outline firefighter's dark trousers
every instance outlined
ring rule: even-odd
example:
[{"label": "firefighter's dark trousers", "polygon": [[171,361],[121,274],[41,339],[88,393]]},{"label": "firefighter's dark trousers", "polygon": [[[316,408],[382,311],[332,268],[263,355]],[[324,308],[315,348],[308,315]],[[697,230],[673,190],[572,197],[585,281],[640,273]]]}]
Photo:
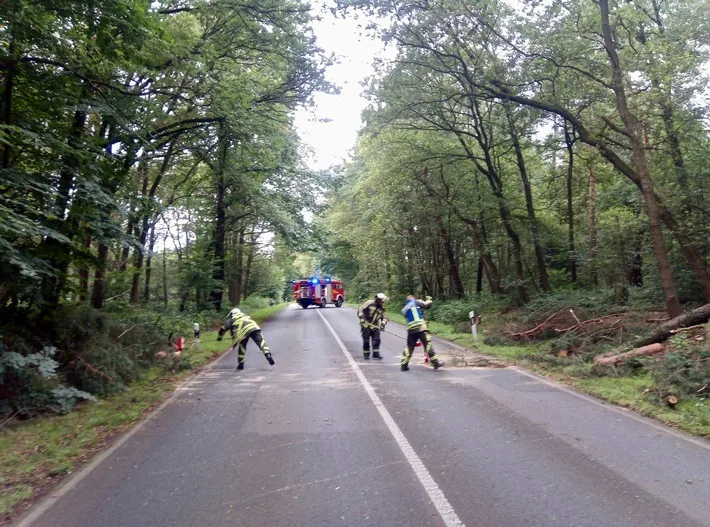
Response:
[{"label": "firefighter's dark trousers", "polygon": [[370,340],[372,340],[372,349],[374,353],[379,353],[381,341],[380,333],[381,333],[379,329],[372,328],[368,327],[361,327],[361,333],[363,341],[363,350],[366,355],[369,355],[370,349]]},{"label": "firefighter's dark trousers", "polygon": [[245,360],[247,344],[250,338],[257,344],[265,356],[270,353],[270,349],[263,338],[261,330],[255,330],[246,335],[246,337],[237,344],[238,350],[238,363],[243,364]]},{"label": "firefighter's dark trousers", "polygon": [[433,350],[431,336],[428,330],[422,331],[412,331],[408,332],[407,340],[407,344],[403,353],[401,364],[407,367],[418,341],[421,341],[425,351],[433,365],[438,363],[438,357]]}]

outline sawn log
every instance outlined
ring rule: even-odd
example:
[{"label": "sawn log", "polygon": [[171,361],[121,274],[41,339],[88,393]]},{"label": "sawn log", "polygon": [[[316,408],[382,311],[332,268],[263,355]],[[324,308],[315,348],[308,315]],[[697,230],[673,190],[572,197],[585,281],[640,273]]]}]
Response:
[{"label": "sawn log", "polygon": [[615,366],[623,362],[627,359],[640,356],[646,356],[661,353],[665,350],[663,344],[658,343],[654,343],[649,345],[638,348],[631,351],[616,355],[606,357],[600,356],[595,357],[593,361],[594,363],[605,366]]},{"label": "sawn log", "polygon": [[671,331],[680,328],[704,323],[710,319],[710,303],[699,307],[689,312],[685,313],[666,322],[661,325],[648,337],[638,340],[633,343],[634,348],[645,346],[653,343],[665,341],[672,335]]}]

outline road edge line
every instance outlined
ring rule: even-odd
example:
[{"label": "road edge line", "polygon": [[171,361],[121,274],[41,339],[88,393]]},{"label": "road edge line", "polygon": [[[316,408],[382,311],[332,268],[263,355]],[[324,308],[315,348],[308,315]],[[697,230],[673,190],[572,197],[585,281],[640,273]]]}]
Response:
[{"label": "road edge line", "polygon": [[707,441],[685,433],[685,432],[675,429],[659,421],[641,414],[636,411],[605,400],[590,394],[579,391],[572,387],[556,382],[556,381],[526,370],[518,366],[508,366],[509,369],[531,378],[539,382],[574,396],[603,409],[614,412],[644,424],[652,428],[706,449],[710,450],[710,445]]},{"label": "road edge line", "polygon": [[65,495],[72,490],[102,463],[151,421],[155,419],[179,394],[200,378],[213,370],[215,366],[227,357],[232,350],[231,346],[201,371],[177,386],[167,399],[121,436],[107,448],[55,490],[30,507],[25,515],[18,518],[18,523],[10,523],[15,527],[29,527],[42,516],[58,501]]},{"label": "road edge line", "polygon": [[[96,468],[149,422],[155,418],[163,409],[169,405],[178,394],[204,375],[215,369],[215,366],[227,357],[233,350],[231,345],[221,353],[221,355],[211,361],[200,371],[175,387],[174,391],[156,408],[134,425],[86,465],[60,485],[38,501],[30,506],[25,513],[21,514],[16,521],[11,521],[9,525],[16,527],[28,527],[48,511],[57,501],[74,488]],[[272,315],[258,325],[264,326],[272,319],[290,307],[290,302],[285,307]]]},{"label": "road edge line", "polygon": [[327,319],[318,311],[319,315],[335,339],[356,375],[394,438],[400,450],[403,454],[447,527],[460,527],[464,525],[442,491],[434,480],[426,467],[414,450],[404,434],[396,423],[367,379]]}]

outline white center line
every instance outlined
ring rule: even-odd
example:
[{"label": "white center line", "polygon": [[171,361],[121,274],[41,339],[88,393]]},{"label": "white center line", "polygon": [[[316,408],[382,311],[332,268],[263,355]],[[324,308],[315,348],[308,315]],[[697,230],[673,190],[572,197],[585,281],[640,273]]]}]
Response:
[{"label": "white center line", "polygon": [[447,527],[459,527],[464,525],[446,498],[443,492],[438,486],[421,460],[378,396],[373,388],[333,328],[320,311],[316,311],[328,328],[372,401],[408,462],[436,508],[442,519]]}]

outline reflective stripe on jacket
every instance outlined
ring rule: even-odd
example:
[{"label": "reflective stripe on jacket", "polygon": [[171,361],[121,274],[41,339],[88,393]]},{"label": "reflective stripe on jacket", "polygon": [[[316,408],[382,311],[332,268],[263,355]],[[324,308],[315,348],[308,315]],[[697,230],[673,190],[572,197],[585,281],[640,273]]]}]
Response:
[{"label": "reflective stripe on jacket", "polygon": [[369,300],[361,306],[358,312],[358,317],[360,320],[360,325],[363,327],[375,326],[379,328],[385,313],[384,305],[378,307],[375,303],[375,300]]},{"label": "reflective stripe on jacket", "polygon": [[408,331],[423,331],[427,329],[427,324],[424,318],[422,309],[428,309],[432,304],[431,300],[423,301],[416,299],[408,300],[401,312],[405,317],[407,321],[407,327]]},{"label": "reflective stripe on jacket", "polygon": [[260,330],[260,328],[255,321],[254,321],[248,316],[242,313],[233,318],[229,318],[225,323],[224,328],[230,330],[233,341],[238,342],[242,341],[251,333],[256,330]]}]

